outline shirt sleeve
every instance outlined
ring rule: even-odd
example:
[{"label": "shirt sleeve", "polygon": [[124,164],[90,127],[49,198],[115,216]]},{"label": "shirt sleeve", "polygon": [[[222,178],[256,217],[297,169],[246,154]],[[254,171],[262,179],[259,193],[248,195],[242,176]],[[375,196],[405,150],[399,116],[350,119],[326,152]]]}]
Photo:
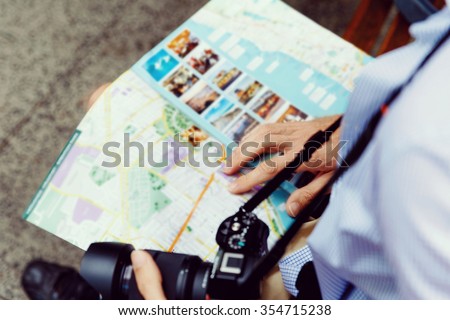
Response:
[{"label": "shirt sleeve", "polygon": [[308,262],[313,260],[312,254],[309,246],[308,245],[281,259],[278,263],[282,277],[283,282],[286,289],[291,295],[296,296],[298,295],[298,291],[296,287],[296,281],[299,273],[304,264]]},{"label": "shirt sleeve", "polygon": [[380,191],[374,195],[377,205],[376,213],[380,224],[380,238],[383,251],[390,265],[400,299],[450,299],[450,150],[449,146],[450,136],[450,94],[448,76],[450,69],[450,42],[446,41],[403,92],[390,108],[386,118],[380,125],[378,134],[380,138],[376,148],[377,159],[374,164],[376,175],[375,187]]},{"label": "shirt sleeve", "polygon": [[383,244],[388,260],[393,267],[400,298],[405,299],[446,299],[450,298],[450,191],[450,151],[448,147],[448,140],[431,135],[406,141],[400,144],[394,144],[395,149],[389,150],[390,155],[381,160],[380,179],[379,211]]}]

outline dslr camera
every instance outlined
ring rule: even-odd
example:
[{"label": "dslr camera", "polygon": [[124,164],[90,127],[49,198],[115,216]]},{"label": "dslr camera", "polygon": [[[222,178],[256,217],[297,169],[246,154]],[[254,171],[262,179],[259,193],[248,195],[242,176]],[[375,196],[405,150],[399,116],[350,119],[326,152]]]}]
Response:
[{"label": "dslr camera", "polygon": [[[259,279],[252,279],[251,273],[257,262],[268,252],[267,241],[269,233],[269,227],[252,212],[246,212],[242,206],[237,213],[224,220],[220,225],[216,234],[216,239],[219,249],[213,263],[203,261],[197,256],[150,250],[146,250],[154,259],[162,274],[164,291],[168,299],[258,299],[260,296]],[[103,299],[142,299],[137,287],[131,264],[130,255],[134,249],[133,245],[113,242],[101,242],[91,244],[84,256],[81,263],[81,274],[86,281],[100,293]]]}]

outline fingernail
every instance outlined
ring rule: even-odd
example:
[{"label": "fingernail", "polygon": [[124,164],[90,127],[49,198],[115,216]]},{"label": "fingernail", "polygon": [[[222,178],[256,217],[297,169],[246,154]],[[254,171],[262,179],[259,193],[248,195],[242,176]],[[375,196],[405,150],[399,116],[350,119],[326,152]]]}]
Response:
[{"label": "fingernail", "polygon": [[229,173],[231,170],[231,168],[226,166],[225,165],[222,169],[223,172],[225,173]]},{"label": "fingernail", "polygon": [[238,190],[239,186],[237,182],[235,181],[231,183],[228,186],[228,191],[231,192],[236,192]]},{"label": "fingernail", "polygon": [[295,216],[298,212],[300,208],[300,204],[299,206],[298,202],[291,202],[288,206],[288,214],[291,216]]},{"label": "fingernail", "polygon": [[136,250],[131,253],[131,259],[133,267],[138,268],[144,266],[146,262],[146,254],[144,251],[138,250]]}]

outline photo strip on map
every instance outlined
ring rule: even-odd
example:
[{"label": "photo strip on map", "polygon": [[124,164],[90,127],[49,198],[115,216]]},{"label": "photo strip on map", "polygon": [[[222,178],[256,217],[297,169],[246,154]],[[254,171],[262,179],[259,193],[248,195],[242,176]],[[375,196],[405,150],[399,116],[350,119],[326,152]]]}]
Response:
[{"label": "photo strip on map", "polygon": [[205,44],[200,44],[197,48],[193,50],[191,54],[189,54],[186,58],[189,65],[198,72],[203,75],[207,73],[210,69],[218,63],[220,59],[219,55],[210,47]]},{"label": "photo strip on map", "polygon": [[170,91],[177,97],[181,96],[189,90],[192,86],[196,84],[199,79],[192,71],[183,66],[178,69],[163,82],[163,87]]},{"label": "photo strip on map", "polygon": [[232,93],[235,99],[237,99],[241,104],[245,105],[257,95],[259,91],[263,88],[263,85],[258,81],[254,79],[248,75],[242,77],[238,83],[232,88]]},{"label": "photo strip on map", "polygon": [[183,58],[187,55],[194,49],[198,46],[200,41],[198,37],[192,35],[191,30],[185,29],[171,41],[166,46],[173,51],[177,55],[181,58]]}]

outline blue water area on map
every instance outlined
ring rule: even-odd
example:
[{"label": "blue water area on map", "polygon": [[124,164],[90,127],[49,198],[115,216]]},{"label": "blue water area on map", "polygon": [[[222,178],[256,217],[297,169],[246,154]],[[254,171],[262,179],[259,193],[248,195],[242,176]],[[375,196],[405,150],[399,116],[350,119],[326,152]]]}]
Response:
[{"label": "blue water area on map", "polygon": [[256,14],[252,12],[246,11],[243,12],[244,15],[249,17],[257,21],[265,21],[270,20],[265,17],[257,14]]},{"label": "blue water area on map", "polygon": [[[274,92],[290,102],[304,112],[314,117],[322,117],[327,115],[343,113],[348,105],[348,100],[350,92],[338,82],[316,70],[311,77],[306,83],[299,79],[299,75],[312,67],[282,52],[266,52],[262,51],[253,43],[244,39],[240,39],[238,43],[246,51],[237,59],[233,59],[219,47],[233,35],[230,33],[226,33],[212,45],[214,50],[234,63],[237,67],[273,90]],[[317,87],[322,87],[329,93],[336,95],[336,100],[332,106],[327,110],[321,108],[302,93],[308,83],[313,83]],[[183,29],[187,28],[202,39],[204,42],[214,30],[208,27],[189,20],[183,25]],[[247,66],[255,57],[259,57],[263,59],[262,64],[255,70],[248,70]],[[278,67],[270,74],[265,71],[274,61],[278,62]],[[332,51],[323,53],[333,55]]]},{"label": "blue water area on map", "polygon": [[157,81],[161,80],[165,76],[178,64],[178,61],[169,54],[166,50],[163,49],[158,52],[145,63],[144,67],[151,76]]},{"label": "blue water area on map", "polygon": [[[319,117],[343,113],[347,106],[350,92],[340,84],[327,76],[315,70],[308,82],[326,89],[330,93],[336,95],[336,101],[328,110],[324,110],[302,93],[307,84],[299,79],[299,75],[310,66],[286,54],[278,52],[261,52],[255,44],[245,40],[240,40],[238,44],[246,50],[238,59],[233,59],[226,53],[220,50],[220,46],[230,37],[232,33],[225,33],[213,45],[213,50],[220,55],[222,61],[227,58],[227,64],[232,63],[239,69],[265,85],[305,113],[314,117]],[[226,145],[232,143],[231,139],[217,129],[176,97],[172,95],[158,83],[169,71],[167,67],[165,71],[152,71],[156,76],[151,75],[150,71],[145,69],[156,62],[159,57],[170,56],[169,67],[176,63],[170,60],[181,60],[177,57],[173,58],[164,49],[172,39],[185,29],[190,29],[195,36],[199,37],[201,41],[208,43],[207,38],[215,30],[190,20],[188,20],[174,31],[159,44],[142,58],[133,66],[133,70],[138,74],[163,96],[205,130]],[[247,66],[257,55],[263,59],[263,63],[254,71],[248,70]],[[277,61],[279,65],[270,75],[265,70],[273,61]],[[211,75],[207,75],[202,79],[213,87],[216,87],[212,82]],[[371,58],[363,55],[367,63]],[[332,54],[331,51],[323,54]]]}]

